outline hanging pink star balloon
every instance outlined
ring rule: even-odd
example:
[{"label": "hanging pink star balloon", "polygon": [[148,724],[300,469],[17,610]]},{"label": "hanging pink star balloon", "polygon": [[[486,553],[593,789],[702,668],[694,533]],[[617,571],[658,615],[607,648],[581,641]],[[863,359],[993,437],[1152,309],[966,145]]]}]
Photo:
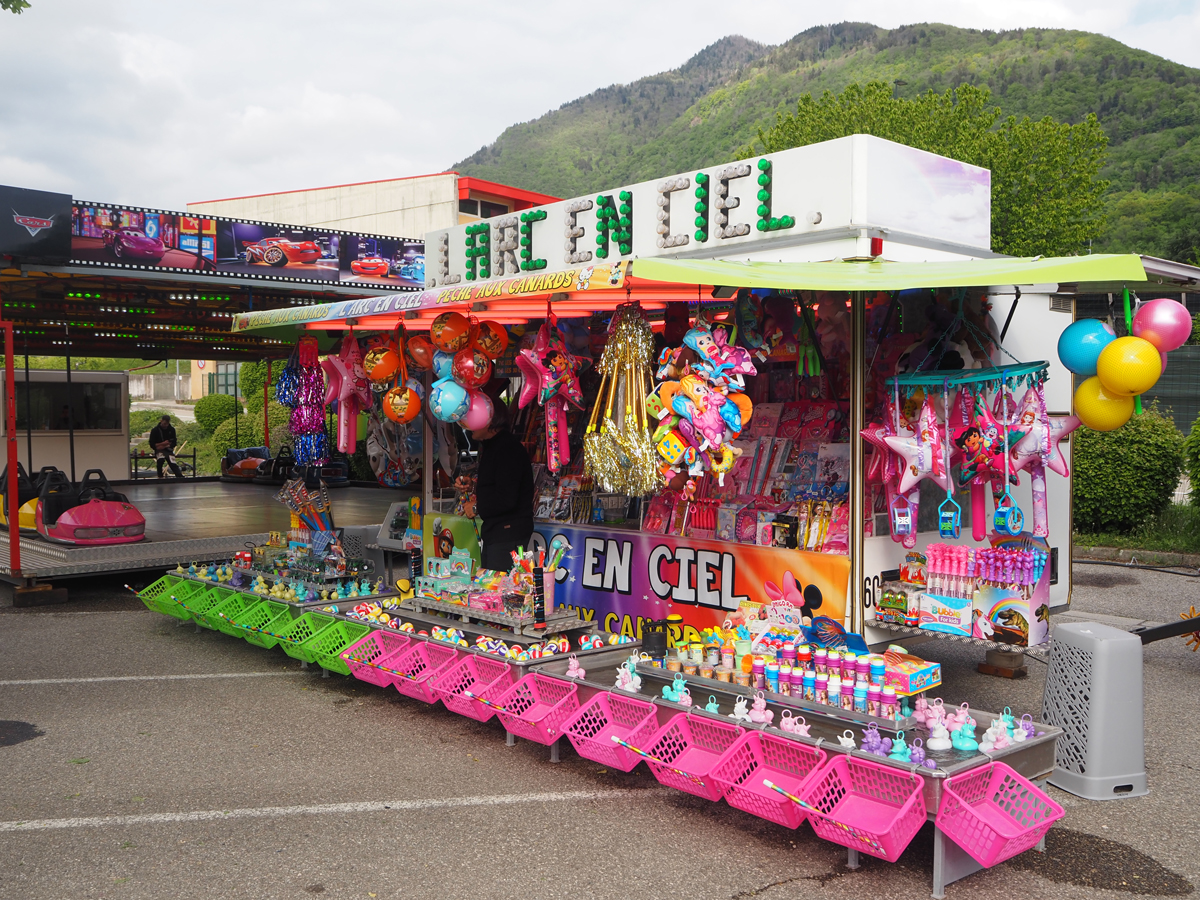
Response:
[{"label": "hanging pink star balloon", "polygon": [[351,335],[343,340],[340,354],[326,358],[321,364],[328,377],[325,398],[326,406],[336,400],[338,404],[338,449],[344,453],[354,454],[357,442],[357,419],[360,412],[371,407],[372,399],[369,383],[364,370],[358,341]]},{"label": "hanging pink star balloon", "polygon": [[905,495],[923,479],[928,478],[944,489],[951,490],[943,443],[943,433],[931,401],[927,395],[918,416],[916,433],[911,437],[889,436],[885,438],[887,445],[904,460],[904,466],[900,473],[899,492]]}]

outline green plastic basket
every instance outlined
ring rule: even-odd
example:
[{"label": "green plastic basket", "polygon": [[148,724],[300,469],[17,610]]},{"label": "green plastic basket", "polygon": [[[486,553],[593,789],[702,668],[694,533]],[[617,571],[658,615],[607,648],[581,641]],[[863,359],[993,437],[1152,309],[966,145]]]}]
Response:
[{"label": "green plastic basket", "polygon": [[167,575],[142,590],[138,595],[151,610],[170,616],[186,620],[193,616],[189,610],[175,601],[184,601],[206,590],[207,586],[199,582]]},{"label": "green plastic basket", "polygon": [[193,593],[185,599],[176,594],[176,599],[183,608],[190,612],[193,620],[202,627],[216,630],[216,626],[210,623],[208,616],[210,610],[224,602],[232,593],[225,587],[200,585],[201,590]]},{"label": "green plastic basket", "polygon": [[206,611],[208,604],[202,600],[211,592],[211,587],[205,584],[181,578],[179,583],[175,585],[174,590],[158,600],[160,611],[168,615],[172,615],[182,619],[195,619],[197,614]]},{"label": "green plastic basket", "polygon": [[279,642],[287,655],[307,663],[314,663],[316,660],[309,643],[311,639],[333,625],[336,620],[330,616],[308,611],[277,632]]},{"label": "green plastic basket", "polygon": [[268,649],[274,648],[279,640],[274,636],[293,621],[292,608],[280,602],[258,598],[262,601],[244,609],[232,618],[235,631],[239,632],[247,642]]},{"label": "green plastic basket", "polygon": [[138,597],[149,610],[156,612],[162,612],[157,602],[161,599],[168,599],[174,591],[175,586],[182,580],[172,575],[165,575],[136,593]]},{"label": "green plastic basket", "polygon": [[251,606],[256,605],[262,601],[260,597],[237,592],[222,588],[216,590],[224,592],[224,598],[209,608],[205,616],[205,624],[209,627],[235,637],[243,637],[247,632],[233,624],[231,620],[238,614],[243,612]]},{"label": "green plastic basket", "polygon": [[322,630],[306,642],[305,649],[312,653],[313,661],[325,669],[348,676],[350,672],[348,665],[340,656],[341,652],[364,637],[372,630],[371,626],[338,619],[333,625]]}]

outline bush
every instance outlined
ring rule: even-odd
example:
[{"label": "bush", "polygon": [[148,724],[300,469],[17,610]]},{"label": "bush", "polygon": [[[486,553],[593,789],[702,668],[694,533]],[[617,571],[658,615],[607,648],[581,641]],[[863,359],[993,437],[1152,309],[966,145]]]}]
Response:
[{"label": "bush", "polygon": [[[239,391],[248,411],[261,413],[263,405],[263,390],[267,375],[267,365],[265,361],[250,363],[243,363],[239,370]],[[271,365],[271,381],[270,398],[274,400],[273,386],[286,365],[286,360],[272,360]]]},{"label": "bush", "polygon": [[[220,458],[224,457],[227,450],[261,445],[261,441],[257,440],[254,429],[254,423],[246,416],[242,415],[235,418],[231,416],[219,424],[212,435],[210,444],[214,453]],[[235,443],[235,420],[237,437]],[[262,427],[261,421],[258,426],[260,431]]]},{"label": "bush", "polygon": [[236,411],[242,411],[240,406],[232,395],[220,394],[211,394],[199,399],[196,403],[194,408],[196,420],[209,434],[214,433],[221,424],[233,417]]},{"label": "bush", "polygon": [[[289,426],[292,410],[273,401],[268,405],[268,416],[271,434],[270,446],[273,453],[277,452],[281,445],[293,443]],[[256,445],[263,445],[265,441],[261,403],[257,410],[251,410]]]},{"label": "bush", "polygon": [[1192,424],[1189,434],[1185,440],[1185,451],[1184,470],[1190,482],[1191,488],[1190,499],[1193,506],[1200,507],[1200,416]]},{"label": "bush", "polygon": [[1185,439],[1170,419],[1160,414],[1155,403],[1112,432],[1096,432],[1084,427],[1077,431],[1073,472],[1074,523],[1076,532],[1097,533],[1108,532],[1129,533],[1163,511],[1169,503],[1178,483],[1183,463]]}]

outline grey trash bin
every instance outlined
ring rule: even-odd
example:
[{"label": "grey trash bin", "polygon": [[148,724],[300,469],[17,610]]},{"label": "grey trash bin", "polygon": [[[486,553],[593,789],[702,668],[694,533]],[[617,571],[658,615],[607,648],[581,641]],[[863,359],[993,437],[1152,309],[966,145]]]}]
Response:
[{"label": "grey trash bin", "polygon": [[1056,748],[1056,765],[1049,783],[1085,799],[1107,800],[1146,795],[1148,790],[1144,761],[1142,642],[1138,636],[1099,623],[1058,624],[1054,632],[1043,702],[1043,720],[1064,729]]}]

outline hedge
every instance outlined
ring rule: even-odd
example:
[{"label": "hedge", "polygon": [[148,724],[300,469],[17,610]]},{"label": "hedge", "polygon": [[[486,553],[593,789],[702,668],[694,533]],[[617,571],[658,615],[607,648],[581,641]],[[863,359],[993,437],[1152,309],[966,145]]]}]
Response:
[{"label": "hedge", "polygon": [[214,433],[221,424],[234,416],[236,410],[240,412],[241,408],[233,396],[218,393],[204,396],[197,401],[194,407],[194,414],[197,422],[209,433]]},{"label": "hedge", "polygon": [[1110,432],[1099,432],[1083,427],[1076,432],[1074,454],[1073,490],[1075,531],[1087,533],[1129,533],[1163,510],[1170,502],[1178,483],[1184,460],[1185,438],[1169,418],[1162,415],[1152,403],[1141,415],[1135,415],[1122,427]]}]

